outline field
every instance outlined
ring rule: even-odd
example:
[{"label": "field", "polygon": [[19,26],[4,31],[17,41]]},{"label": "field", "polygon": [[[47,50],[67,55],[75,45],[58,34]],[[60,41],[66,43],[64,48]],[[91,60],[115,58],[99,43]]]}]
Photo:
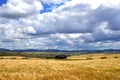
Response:
[{"label": "field", "polygon": [[41,59],[37,58],[23,59],[22,57],[12,56],[8,56],[4,57],[2,56],[0,60],[0,80],[120,80],[120,54],[94,54],[86,55],[88,54],[84,55],[75,56],[71,56],[66,59],[61,60],[49,59]]}]

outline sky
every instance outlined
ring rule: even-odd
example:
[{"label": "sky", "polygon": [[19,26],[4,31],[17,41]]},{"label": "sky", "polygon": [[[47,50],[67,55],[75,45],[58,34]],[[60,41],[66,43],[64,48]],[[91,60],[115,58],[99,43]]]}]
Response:
[{"label": "sky", "polygon": [[0,0],[0,48],[15,49],[42,49],[42,50],[47,49],[51,49],[70,50],[91,50],[112,49],[120,49],[120,0]]}]

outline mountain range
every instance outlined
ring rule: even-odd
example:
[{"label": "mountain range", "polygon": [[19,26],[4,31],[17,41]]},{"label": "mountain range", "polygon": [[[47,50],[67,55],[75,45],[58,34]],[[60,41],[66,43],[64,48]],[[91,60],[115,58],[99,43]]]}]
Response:
[{"label": "mountain range", "polygon": [[109,52],[114,53],[120,53],[120,49],[112,49],[98,50],[66,50],[52,49],[41,50],[35,49],[19,49],[13,50],[2,48],[0,48],[0,52],[77,52],[90,53],[98,53],[107,52],[111,53]]}]

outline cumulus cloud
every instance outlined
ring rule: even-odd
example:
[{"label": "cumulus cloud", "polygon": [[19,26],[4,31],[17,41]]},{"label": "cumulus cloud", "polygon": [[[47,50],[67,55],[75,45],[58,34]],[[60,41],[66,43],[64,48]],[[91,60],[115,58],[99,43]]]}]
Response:
[{"label": "cumulus cloud", "polygon": [[65,1],[70,1],[68,0],[39,0],[42,2],[48,4],[59,4],[67,2]]},{"label": "cumulus cloud", "polygon": [[[101,1],[91,0],[93,1],[87,0],[37,0],[19,0],[21,1],[15,0],[8,0],[8,2],[4,5],[0,7],[0,17],[1,15],[0,22],[0,35],[2,36],[0,39],[1,44],[2,44],[4,48],[5,46],[4,42],[9,42],[9,45],[17,46],[19,46],[15,48],[28,48],[47,49],[51,48],[58,49],[102,49],[106,48],[107,49],[110,45],[114,45],[115,46],[109,48],[116,48],[118,49],[116,46],[119,44],[120,40],[120,22],[119,24],[120,18],[120,5],[119,7],[120,1],[118,0],[110,0],[112,1],[105,0]],[[41,14],[40,15],[40,10],[44,9],[40,1],[41,1],[47,4],[58,4],[63,3],[65,4],[58,6],[60,7],[53,8],[51,12],[45,12]]]},{"label": "cumulus cloud", "polygon": [[[42,14],[42,15],[40,14],[33,17],[30,19],[37,19],[37,21],[33,21],[32,24],[36,26],[32,26],[37,30],[38,34],[45,34],[62,33],[89,33],[93,32],[94,29],[98,27],[99,27],[99,25],[106,21],[107,23],[108,21],[108,25],[107,27],[113,30],[113,28],[117,30],[119,29],[118,20],[119,22],[119,9],[115,10],[117,8],[110,9],[112,8],[107,7],[101,6],[96,9],[95,10],[90,8],[90,5],[82,4],[78,4],[72,7],[67,6],[69,7],[62,6],[65,8],[62,8],[60,7],[54,10],[52,11],[54,12],[46,13]],[[25,22],[25,23],[28,21],[23,19]],[[102,9],[100,8],[102,7]],[[111,10],[111,14],[110,12]],[[116,23],[118,24],[115,24]]]},{"label": "cumulus cloud", "polygon": [[37,0],[8,0],[6,4],[0,7],[0,15],[1,17],[10,18],[17,18],[26,17],[33,14],[39,13],[42,8],[42,6],[41,2],[40,2]]},{"label": "cumulus cloud", "polygon": [[35,29],[31,26],[30,26],[23,28],[24,33],[31,34],[36,34],[36,33]]},{"label": "cumulus cloud", "polygon": [[1,39],[2,41],[6,40],[7,41],[11,41],[12,39],[12,35],[10,35],[14,33],[14,28],[10,25],[6,26],[4,25],[0,25],[0,31]]}]

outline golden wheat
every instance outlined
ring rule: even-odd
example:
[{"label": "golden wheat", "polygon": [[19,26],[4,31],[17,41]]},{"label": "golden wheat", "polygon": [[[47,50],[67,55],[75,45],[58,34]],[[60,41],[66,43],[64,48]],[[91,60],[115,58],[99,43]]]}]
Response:
[{"label": "golden wheat", "polygon": [[[109,55],[102,54],[98,55],[93,55],[92,54],[93,60],[85,60],[87,56],[89,56],[90,55],[85,55],[69,57],[67,60],[54,60],[38,59],[20,60],[21,59],[12,60],[10,59],[0,60],[0,80],[120,80],[120,58],[112,58],[115,56],[120,56],[119,54],[115,54]],[[100,59],[101,56],[106,56],[109,58],[107,59]]]}]

